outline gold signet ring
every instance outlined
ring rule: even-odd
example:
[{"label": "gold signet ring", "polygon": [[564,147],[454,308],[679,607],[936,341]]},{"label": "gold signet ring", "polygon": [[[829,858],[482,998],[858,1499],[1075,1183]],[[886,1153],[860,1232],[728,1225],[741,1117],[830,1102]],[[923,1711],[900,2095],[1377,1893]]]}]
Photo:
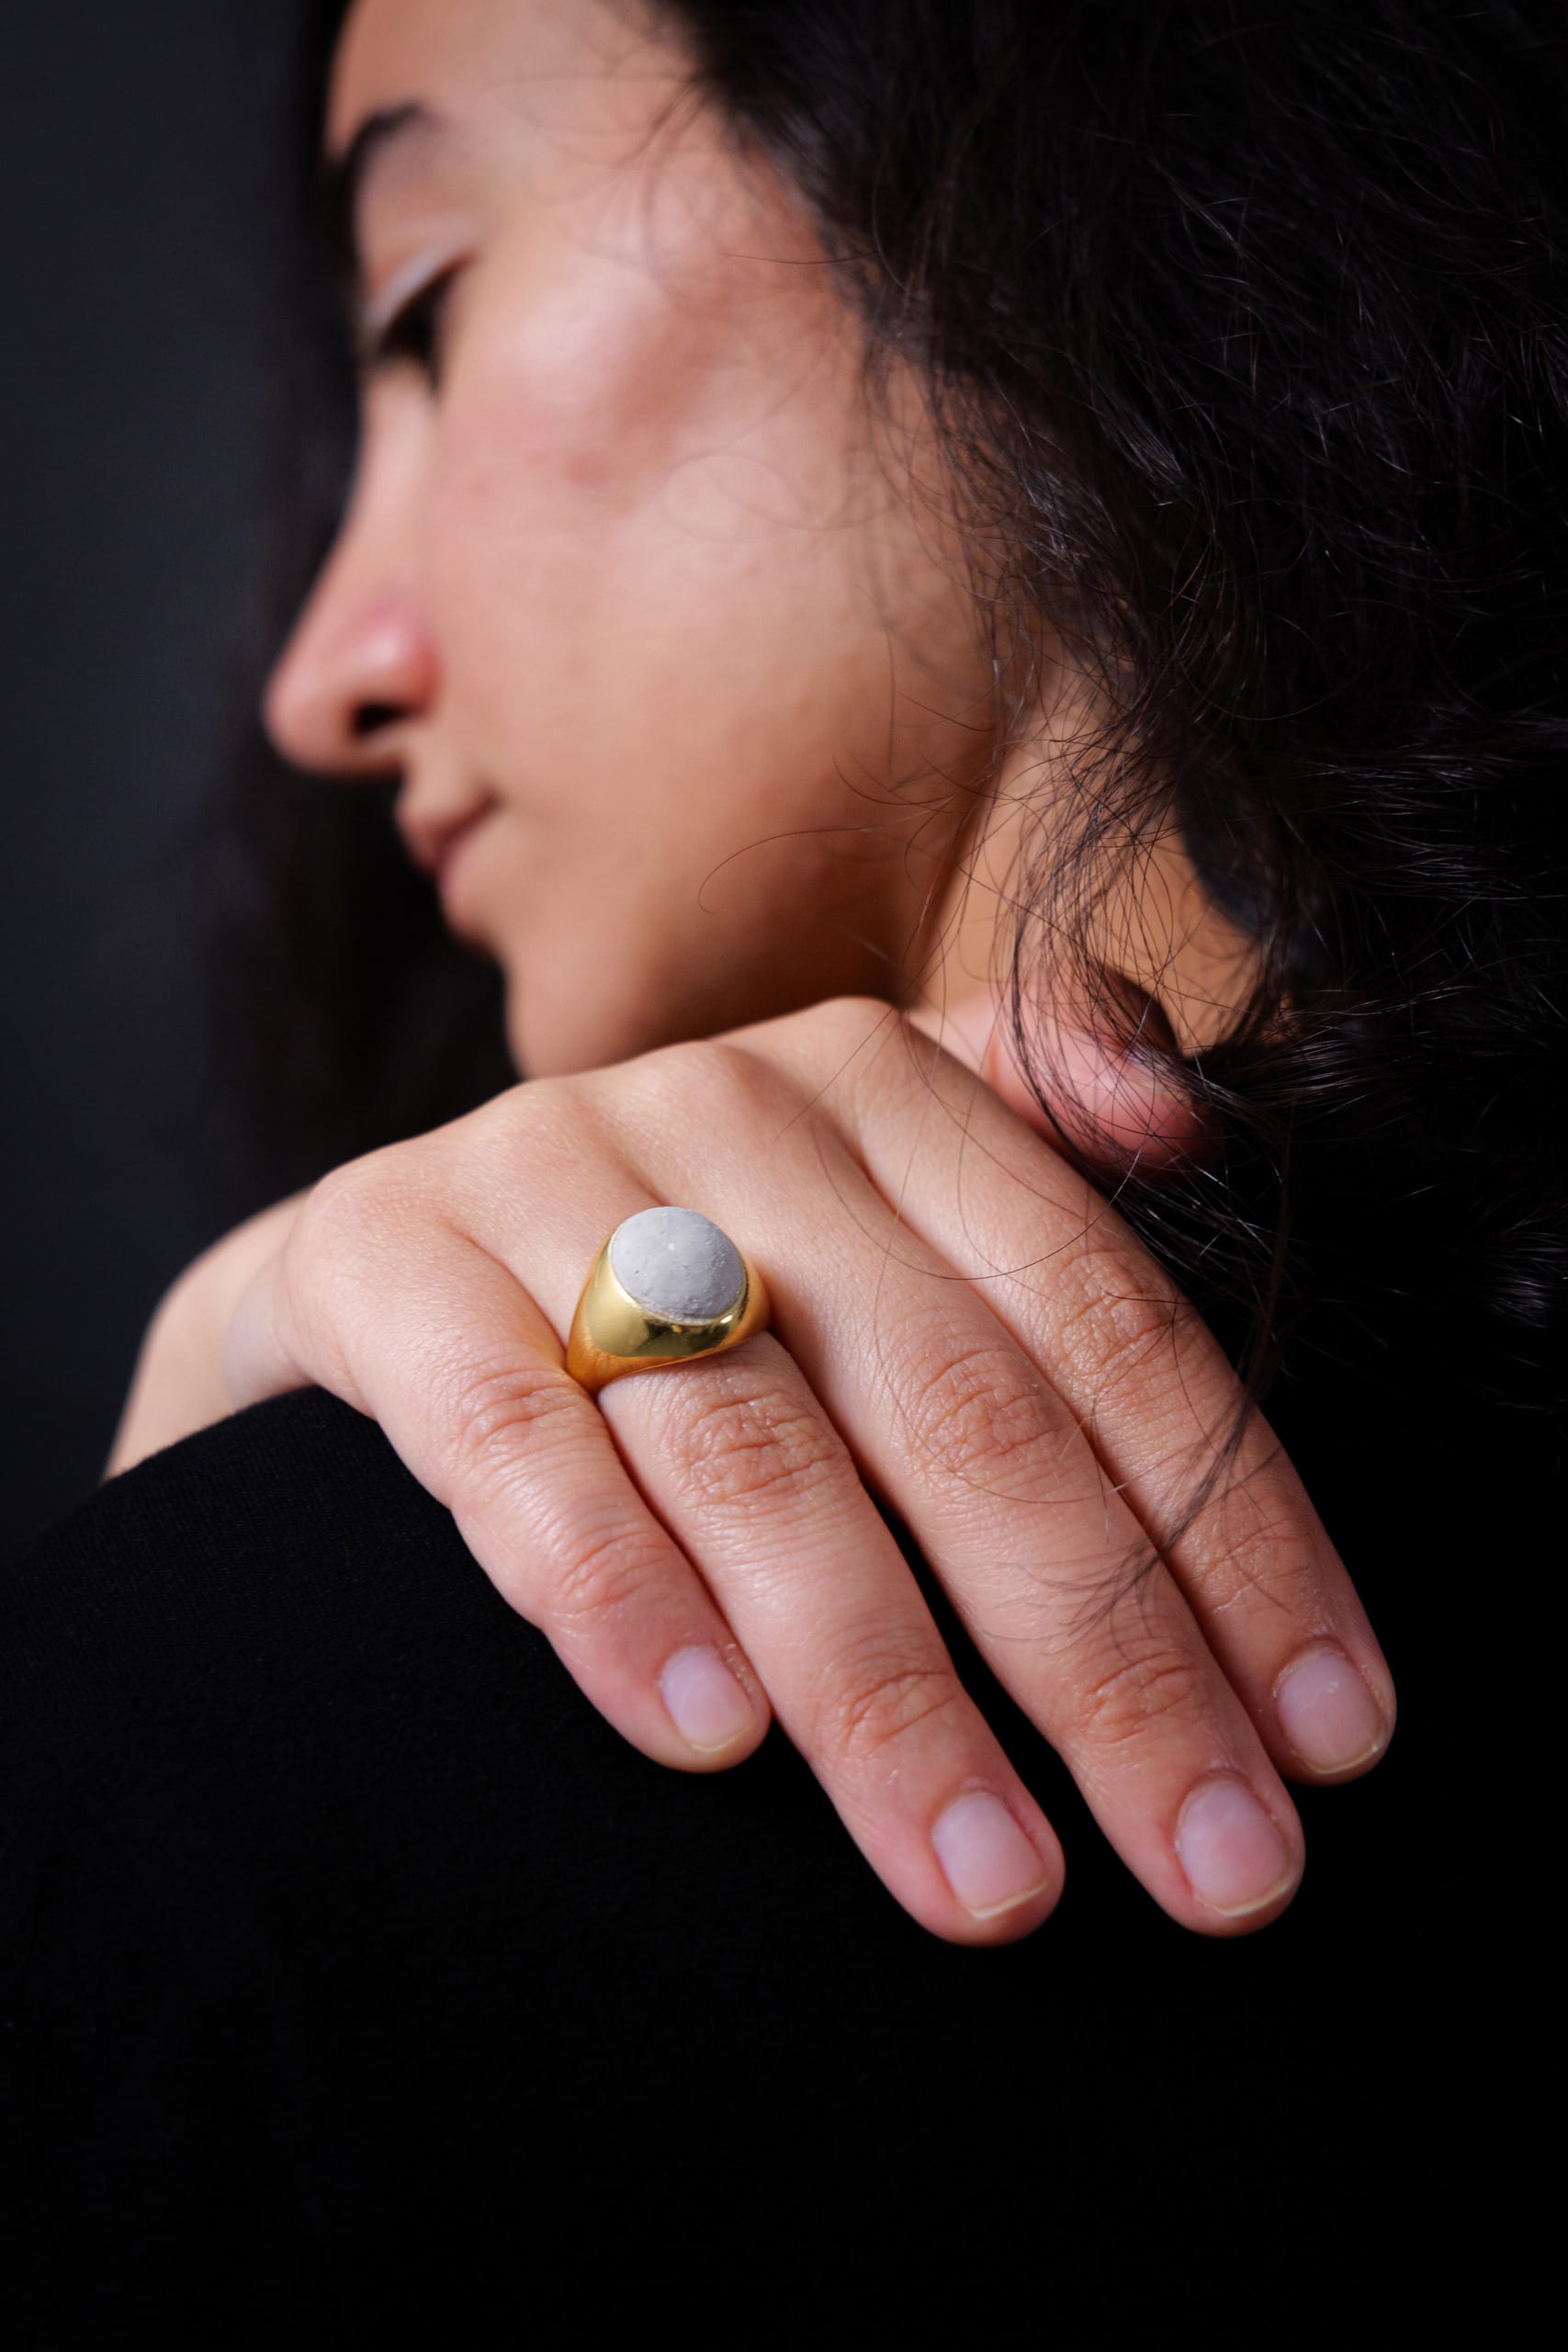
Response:
[{"label": "gold signet ring", "polygon": [[687,1207],[654,1206],[628,1216],[608,1236],[592,1262],[575,1309],[568,1342],[567,1372],[592,1394],[626,1374],[685,1363],[733,1348],[767,1327],[771,1306],[761,1274],[723,1231],[707,1217]]}]

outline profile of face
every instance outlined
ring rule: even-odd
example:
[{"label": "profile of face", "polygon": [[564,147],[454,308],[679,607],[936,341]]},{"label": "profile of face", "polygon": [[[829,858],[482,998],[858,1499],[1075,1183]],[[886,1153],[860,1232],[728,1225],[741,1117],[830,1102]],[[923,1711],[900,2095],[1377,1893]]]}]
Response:
[{"label": "profile of face", "polygon": [[366,364],[355,472],[339,536],[269,682],[264,715],[276,746],[297,764],[342,779],[400,775],[397,819],[412,853],[435,873],[448,922],[504,968],[511,1050],[529,1076],[580,1069],[852,990],[901,997],[926,950],[991,751],[988,659],[920,401],[895,384],[874,409],[863,387],[863,339],[797,194],[692,94],[690,63],[671,28],[622,0],[356,0],[339,41],[328,101],[327,146],[340,157],[373,118],[392,117],[361,141],[355,227]]}]

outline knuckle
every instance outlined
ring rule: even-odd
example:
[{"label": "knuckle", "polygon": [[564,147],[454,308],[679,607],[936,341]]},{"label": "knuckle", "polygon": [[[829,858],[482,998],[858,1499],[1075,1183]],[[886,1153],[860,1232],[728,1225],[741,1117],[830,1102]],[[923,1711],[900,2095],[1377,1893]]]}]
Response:
[{"label": "knuckle", "polygon": [[479,1500],[513,1484],[525,1459],[530,1472],[538,1466],[539,1444],[563,1442],[581,1423],[581,1394],[558,1368],[542,1362],[481,1367],[465,1366],[442,1400],[441,1422],[446,1431],[445,1455],[450,1478],[467,1498]]},{"label": "knuckle", "polygon": [[739,1039],[776,1035],[797,1048],[804,1042],[816,1051],[855,1052],[872,1038],[902,1023],[904,1017],[891,1001],[867,994],[847,992],[814,1001],[793,1011],[773,1016],[731,1034]]},{"label": "knuckle", "polygon": [[902,1013],[887,1001],[869,995],[843,994],[820,1001],[802,1016],[810,1023],[812,1033],[831,1049],[847,1055],[856,1053],[872,1041],[903,1031],[908,1025]]},{"label": "knuckle", "polygon": [[527,1079],[416,1142],[424,1161],[429,1196],[461,1226],[493,1204],[499,1184],[511,1195],[519,1184],[558,1183],[560,1168],[581,1160],[585,1154],[611,1148],[602,1102],[592,1082],[597,1073],[575,1073]]},{"label": "knuckle", "polygon": [[622,1525],[582,1533],[558,1550],[551,1585],[551,1614],[554,1624],[568,1639],[592,1641],[615,1621],[633,1615],[667,1577],[670,1563],[667,1544],[656,1530],[640,1532]]},{"label": "knuckle", "polygon": [[705,1403],[691,1404],[671,1431],[671,1444],[684,1499],[697,1510],[728,1510],[739,1503],[789,1505],[842,1478],[847,1457],[840,1436],[807,1396],[778,1385],[763,1385],[725,1392]]},{"label": "knuckle", "polygon": [[306,1193],[292,1225],[284,1255],[291,1281],[297,1284],[302,1302],[333,1296],[340,1283],[356,1281],[413,1198],[407,1164],[397,1147],[388,1147],[347,1162],[328,1172]]},{"label": "knuckle", "polygon": [[346,1336],[357,1320],[355,1310],[375,1283],[377,1249],[385,1247],[393,1218],[397,1187],[394,1170],[389,1182],[385,1152],[376,1152],[337,1167],[319,1181],[302,1199],[278,1258],[276,1274],[276,1303],[284,1324],[316,1360],[341,1365],[345,1362]]},{"label": "knuckle", "polygon": [[1080,1685],[1076,1694],[1079,1730],[1084,1740],[1101,1749],[1118,1749],[1171,1728],[1192,1726],[1203,1719],[1209,1710],[1201,1674],[1191,1658],[1164,1645],[1122,1652]]},{"label": "knuckle", "polygon": [[730,1035],[686,1040],[657,1049],[626,1067],[626,1082],[644,1097],[663,1122],[674,1104],[683,1124],[743,1136],[758,1119],[773,1120],[785,1105],[788,1090],[784,1073],[763,1053]]},{"label": "knuckle", "polygon": [[836,1092],[860,1119],[872,1117],[887,1099],[897,1100],[914,1073],[923,1068],[922,1052],[928,1045],[898,1008],[873,996],[845,995],[821,1002],[802,1017],[809,1021],[814,1059],[832,1080]]},{"label": "knuckle", "polygon": [[1183,1342],[1191,1312],[1152,1266],[1142,1272],[1113,1248],[1085,1244],[1064,1259],[1055,1296],[1054,1338],[1056,1351],[1085,1383],[1101,1396],[1126,1381],[1150,1391],[1168,1379],[1179,1379]]},{"label": "knuckle", "polygon": [[902,1748],[911,1737],[964,1707],[964,1696],[949,1662],[891,1638],[885,1627],[837,1651],[833,1680],[817,1713],[813,1727],[821,1747],[843,1760],[861,1765],[876,1765]]},{"label": "knuckle", "polygon": [[301,1205],[299,1226],[317,1240],[358,1233],[367,1222],[383,1210],[389,1195],[397,1190],[391,1149],[381,1149],[354,1159],[330,1170],[312,1186]]},{"label": "knuckle", "polygon": [[854,1126],[865,1110],[864,1095],[875,1071],[879,1082],[887,1045],[909,1025],[892,1003],[871,996],[843,995],[822,1000],[732,1032],[726,1043],[786,1078],[793,1107],[798,1109],[802,1094],[814,1110],[829,1103]]},{"label": "knuckle", "polygon": [[502,1115],[503,1148],[508,1165],[519,1153],[558,1172],[563,1155],[569,1159],[582,1149],[587,1138],[604,1144],[604,1106],[600,1080],[608,1074],[590,1071],[556,1074],[526,1080],[491,1104],[481,1106],[475,1118]]},{"label": "knuckle", "polygon": [[892,1018],[901,1018],[889,1000],[867,992],[845,991],[824,1000],[814,1010],[822,1019],[847,1026],[855,1035],[862,1034],[869,1026],[878,1026]]},{"label": "knuckle", "polygon": [[1002,1487],[1016,1498],[1055,1490],[1060,1481],[1061,1420],[1044,1380],[1024,1357],[1006,1345],[984,1340],[969,1345],[944,1344],[910,1373],[906,1387],[907,1427],[928,1468],[956,1483]]},{"label": "knuckle", "polygon": [[1325,1562],[1303,1511],[1269,1480],[1256,1482],[1241,1475],[1224,1481],[1195,1525],[1203,1555],[1198,1569],[1210,1608],[1218,1611],[1260,1593],[1292,1617],[1311,1618],[1322,1613]]}]

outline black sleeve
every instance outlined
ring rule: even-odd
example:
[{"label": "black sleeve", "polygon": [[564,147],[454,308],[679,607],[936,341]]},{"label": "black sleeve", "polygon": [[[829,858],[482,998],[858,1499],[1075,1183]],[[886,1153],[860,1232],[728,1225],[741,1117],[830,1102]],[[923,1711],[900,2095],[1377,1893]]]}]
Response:
[{"label": "black sleeve", "polygon": [[1393,2279],[1390,2174],[1438,2158],[1429,2077],[1411,2040],[1410,1969],[1436,1964],[1401,1842],[1416,1814],[1393,1755],[1370,1784],[1304,1808],[1325,1850],[1290,1915],[1257,1939],[1212,1943],[1169,1924],[1108,1852],[1059,1767],[944,1621],[966,1676],[1065,1837],[1070,1884],[1055,1919],[1021,1945],[981,1953],[943,1946],[910,1922],[880,1887],[782,1735],[730,1774],[684,1777],[638,1757],[581,1700],[541,1637],[509,1611],[374,1424],[315,1390],[255,1408],[157,1456],[98,1491],[0,1579],[0,1736],[7,1794],[2,1894],[5,2084],[17,2179],[8,2204],[10,2298],[40,2345],[120,2344],[145,2320],[171,2345],[515,2341],[562,2297],[571,2324],[748,2333],[793,2312],[980,2326],[1021,2296],[1071,2345],[1119,2344],[1202,2312],[1207,2344],[1295,2341],[1283,2313],[1351,2291],[1368,2325],[1382,2289],[1360,2264],[1375,2242]]}]

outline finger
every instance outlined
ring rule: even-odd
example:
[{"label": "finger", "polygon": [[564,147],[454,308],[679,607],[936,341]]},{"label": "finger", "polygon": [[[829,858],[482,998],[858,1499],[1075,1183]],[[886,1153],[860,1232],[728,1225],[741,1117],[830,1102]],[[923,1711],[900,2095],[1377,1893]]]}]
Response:
[{"label": "finger", "polygon": [[[709,1587],[766,1688],[774,1711],[886,1887],[921,1924],[947,1939],[973,1943],[1010,1939],[1040,1924],[1058,1896],[1064,1870],[1056,1837],[962,1683],[898,1545],[864,1488],[846,1445],[778,1338],[766,1332],[714,1359],[618,1378],[599,1394],[598,1408],[643,1493]],[[467,1205],[487,1250],[527,1263],[531,1285],[558,1329],[568,1329],[581,1282],[606,1228],[650,1202],[629,1183],[600,1218],[584,1213],[581,1193],[529,1198],[525,1228],[513,1197],[477,1192]],[[685,1173],[668,1197],[692,1190]]]},{"label": "finger", "polygon": [[1386,1747],[1396,1713],[1393,1679],[1354,1586],[1296,1472],[1201,1318],[1109,1204],[1049,1149],[1039,1147],[947,1056],[908,1046],[907,1034],[886,1027],[865,1081],[876,1109],[856,1125],[871,1172],[899,1199],[906,1226],[982,1288],[997,1317],[1041,1366],[1088,1431],[1109,1474],[1154,1540],[1167,1543],[1168,1561],[1213,1647],[1280,1769],[1306,1781],[1347,1780],[1371,1768]]},{"label": "finger", "polygon": [[848,1828],[892,1894],[931,1930],[970,1942],[1009,1939],[1041,1924],[1060,1892],[1063,1861],[1055,1834],[962,1682],[897,1544],[866,1492],[850,1453],[802,1372],[773,1334],[762,1334],[733,1351],[676,1371],[627,1376],[603,1392],[600,1402],[643,1488],[703,1573],[761,1673],[780,1721],[813,1768]]},{"label": "finger", "polygon": [[302,1211],[288,1249],[255,1272],[231,1325],[230,1378],[240,1402],[313,1381],[377,1419],[408,1468],[452,1513],[468,1548],[507,1600],[544,1632],[588,1698],[635,1746],[663,1763],[701,1770],[739,1761],[761,1741],[770,1717],[764,1689],[713,1596],[628,1479],[601,1413],[564,1368],[558,1335],[516,1280],[472,1241],[439,1223],[428,1208],[394,1204],[360,1170]]},{"label": "finger", "polygon": [[[1300,1877],[1303,1838],[1292,1804],[1251,1722],[1163,1566],[1143,1578],[1125,1607],[1100,1606],[1144,1549],[1142,1532],[1059,1397],[972,1287],[915,1237],[897,1232],[887,1204],[840,1137],[797,1116],[800,1093],[770,1064],[720,1047],[679,1068],[689,1129],[712,1139],[699,1176],[686,1165],[676,1121],[639,1120],[648,1183],[668,1199],[700,1182],[703,1207],[759,1253],[773,1294],[777,1333],[865,1476],[908,1523],[994,1671],[1064,1755],[1106,1832],[1155,1897],[1187,1925],[1221,1933],[1275,1916]],[[874,1664],[908,1624],[893,1586],[868,1584],[830,1517],[821,1597],[795,1589],[798,1621],[815,1634],[837,1590],[867,1590],[870,1603],[833,1637],[851,1644],[852,1679],[874,1699]],[[726,1561],[715,1562],[686,1532],[691,1502],[676,1484],[662,1507],[745,1637],[786,1723],[785,1676],[799,1672],[796,1652],[762,1650]],[[832,1785],[843,1728],[819,1723],[814,1761]],[[931,1728],[917,1719],[899,1754],[899,1776],[914,1774]],[[666,1078],[653,1058],[621,1084],[656,1093]],[[791,1498],[785,1561],[801,1551],[802,1497]],[[749,1518],[739,1531],[748,1558],[757,1544]],[[639,1477],[658,1474],[637,1453]]]},{"label": "finger", "polygon": [[1191,1094],[1154,1057],[1134,1051],[1103,1024],[1055,1013],[1041,1038],[1035,1074],[1043,1083],[1044,1108],[1019,1059],[1007,1011],[989,989],[963,996],[948,1007],[917,1006],[908,1021],[982,1079],[999,1101],[1037,1132],[1081,1151],[1088,1159],[1113,1170],[1135,1164],[1145,1172],[1201,1153],[1209,1138],[1206,1123]]}]

